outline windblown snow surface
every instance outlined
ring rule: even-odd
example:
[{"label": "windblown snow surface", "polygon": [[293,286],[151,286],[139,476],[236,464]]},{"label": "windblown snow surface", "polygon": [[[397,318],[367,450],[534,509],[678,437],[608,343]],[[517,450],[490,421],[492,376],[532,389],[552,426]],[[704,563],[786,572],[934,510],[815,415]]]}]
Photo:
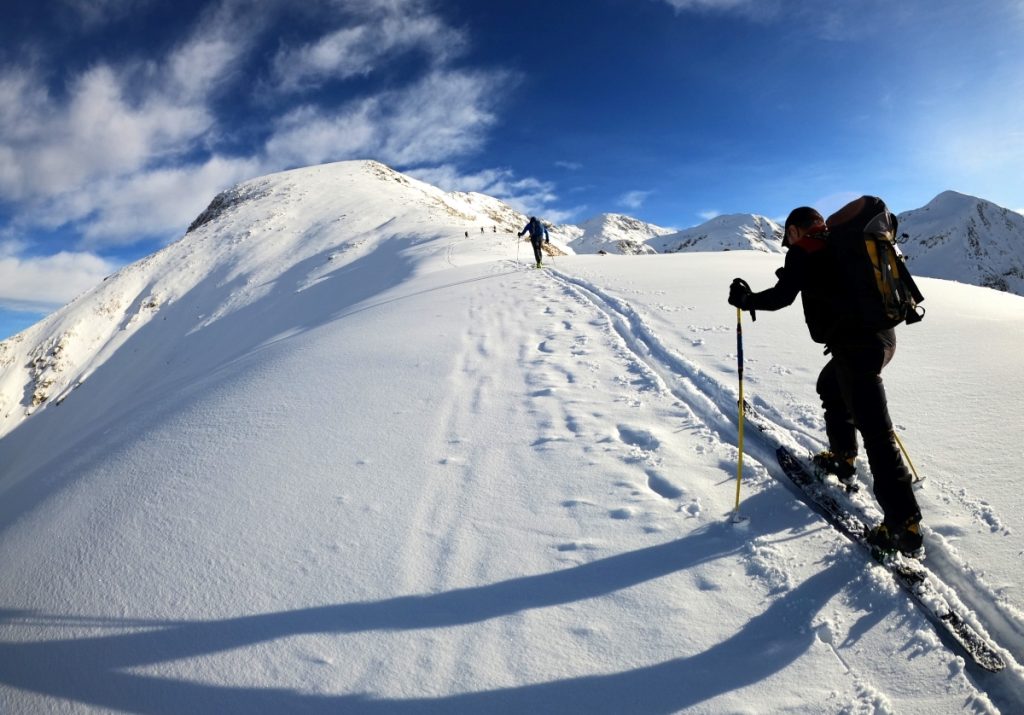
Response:
[{"label": "windblown snow surface", "polygon": [[[730,279],[744,276],[756,290],[770,285],[783,256],[756,251],[549,258],[545,270],[527,268],[528,247],[514,238],[523,217],[485,196],[447,194],[368,162],[348,162],[264,177],[229,192],[184,239],[123,271],[35,327],[0,344],[3,435],[0,449],[0,712],[13,713],[121,711],[143,713],[1018,713],[1024,711],[1023,499],[1019,481],[1024,297],[925,278],[926,321],[900,330],[900,349],[885,373],[893,419],[923,481],[919,489],[930,566],[954,588],[970,620],[997,639],[1010,666],[999,674],[984,673],[955,654],[889,575],[793,497],[758,431],[747,430],[739,525],[729,520],[736,496],[738,380],[735,312],[725,301]],[[795,307],[744,319],[745,393],[753,408],[802,453],[825,446],[814,382],[824,360]],[[851,504],[879,518],[867,488]]]}]

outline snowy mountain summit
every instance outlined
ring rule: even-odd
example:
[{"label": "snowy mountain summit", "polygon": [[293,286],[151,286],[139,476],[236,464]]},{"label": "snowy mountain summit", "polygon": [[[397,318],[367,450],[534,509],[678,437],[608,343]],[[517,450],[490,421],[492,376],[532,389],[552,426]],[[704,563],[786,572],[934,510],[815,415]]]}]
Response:
[{"label": "snowy mountain summit", "polygon": [[[307,320],[325,321],[336,308],[331,302],[317,299],[319,283],[360,266],[385,282],[398,281],[413,268],[410,255],[431,237],[470,236],[491,247],[517,233],[527,218],[498,200],[481,194],[447,193],[372,161],[351,161],[296,170],[247,181],[216,196],[181,239],[149,257],[128,266],[40,323],[0,344],[0,436],[8,432],[44,404],[58,404],[89,380],[108,359],[116,358],[116,379],[125,385],[138,376],[140,392],[161,370],[159,366],[181,360],[187,345],[194,350],[186,359],[197,370],[215,367],[204,357],[243,353],[254,341],[273,340],[276,334],[296,329],[291,317],[301,310]],[[416,263],[418,269],[452,264],[443,242],[432,244],[434,255]],[[254,320],[263,327],[255,334],[235,323]],[[210,344],[206,341],[236,341],[235,346]],[[131,341],[131,359],[120,349]],[[247,333],[241,340],[233,336],[237,329]],[[355,284],[349,292],[364,290]]]},{"label": "snowy mountain summit", "polygon": [[915,274],[958,281],[1024,295],[1024,216],[985,200],[952,191],[945,191],[922,208],[899,214],[899,231],[907,235],[902,246],[910,268]]},{"label": "snowy mountain summit", "polygon": [[755,250],[771,253],[781,252],[782,228],[769,218],[754,214],[731,214],[718,216],[700,225],[653,239],[647,243],[660,253],[733,250]]},{"label": "snowy mountain summit", "polygon": [[647,244],[650,239],[673,233],[673,229],[665,228],[620,214],[604,213],[579,224],[575,227],[581,231],[569,244],[577,254],[590,254],[602,252],[626,255],[651,254],[657,252]]}]

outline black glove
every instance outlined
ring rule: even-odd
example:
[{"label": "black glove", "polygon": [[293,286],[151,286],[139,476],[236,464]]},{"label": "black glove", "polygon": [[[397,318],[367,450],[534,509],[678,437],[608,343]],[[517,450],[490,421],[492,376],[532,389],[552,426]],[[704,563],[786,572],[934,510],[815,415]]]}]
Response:
[{"label": "black glove", "polygon": [[545,239],[545,243],[550,243],[550,239],[546,237]]},{"label": "black glove", "polygon": [[756,320],[756,315],[754,311],[748,307],[749,301],[752,291],[749,286],[744,280],[737,278],[730,285],[728,303],[743,310],[750,310],[752,319]]}]

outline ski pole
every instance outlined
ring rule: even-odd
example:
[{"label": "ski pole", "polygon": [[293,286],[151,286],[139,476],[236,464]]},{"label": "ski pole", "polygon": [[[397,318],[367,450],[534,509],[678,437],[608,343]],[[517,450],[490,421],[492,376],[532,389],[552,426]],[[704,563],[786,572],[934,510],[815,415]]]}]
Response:
[{"label": "ski pole", "polygon": [[[738,436],[738,452],[736,494],[733,521],[743,521],[739,513],[739,507],[743,465],[745,406],[743,376],[743,365],[744,361],[742,337],[742,310],[737,306],[737,353],[739,388]],[[749,294],[749,284],[738,278],[733,281],[746,288]],[[751,309],[752,320],[756,320],[756,313]]]},{"label": "ski pole", "polygon": [[892,433],[911,470],[914,476],[914,482],[918,482],[922,479],[918,474],[909,455],[895,430]]},{"label": "ski pole", "polygon": [[736,330],[737,338],[737,352],[739,387],[738,447],[739,453],[737,467],[736,494],[734,512],[734,517],[739,518],[740,493],[743,463],[744,435],[744,413],[743,364],[742,323],[742,310],[737,307],[737,326]]}]

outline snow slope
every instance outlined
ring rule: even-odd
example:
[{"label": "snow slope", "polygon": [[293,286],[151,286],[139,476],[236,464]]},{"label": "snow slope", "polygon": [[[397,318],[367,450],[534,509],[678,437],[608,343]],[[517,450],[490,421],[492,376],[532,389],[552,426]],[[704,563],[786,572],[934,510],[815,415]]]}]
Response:
[{"label": "snow slope", "polygon": [[1024,295],[1024,216],[981,199],[947,190],[922,208],[899,214],[900,231],[908,235],[903,245],[911,270],[916,274],[948,279]]},{"label": "snow slope", "polygon": [[772,220],[755,214],[730,214],[716,217],[700,225],[650,240],[648,244],[660,253],[731,250],[755,250],[767,252],[781,252],[782,228]]},{"label": "snow slope", "polygon": [[[929,311],[924,323],[900,330],[900,353],[886,372],[893,419],[919,470],[929,563],[955,586],[974,621],[1000,639],[1012,667],[992,676],[957,658],[887,575],[792,497],[762,440],[748,431],[741,508],[746,526],[731,524],[737,456],[735,312],[725,303],[726,285],[738,274],[757,288],[770,284],[782,256],[746,251],[650,256],[557,256],[549,270],[526,269],[521,243],[495,227],[493,202],[444,193],[370,162],[348,162],[271,176],[245,184],[180,242],[119,274],[35,328],[4,343],[5,433],[0,448],[0,712],[288,713],[299,712],[787,712],[1013,713],[1024,706],[1024,602],[1020,582],[1024,506],[1016,478],[1024,382],[1009,359],[1024,328],[1024,297],[923,278]],[[823,430],[813,384],[824,359],[794,308],[744,322],[746,397],[763,418],[790,432],[793,448],[818,448]],[[864,492],[853,505],[878,518]]]}]

